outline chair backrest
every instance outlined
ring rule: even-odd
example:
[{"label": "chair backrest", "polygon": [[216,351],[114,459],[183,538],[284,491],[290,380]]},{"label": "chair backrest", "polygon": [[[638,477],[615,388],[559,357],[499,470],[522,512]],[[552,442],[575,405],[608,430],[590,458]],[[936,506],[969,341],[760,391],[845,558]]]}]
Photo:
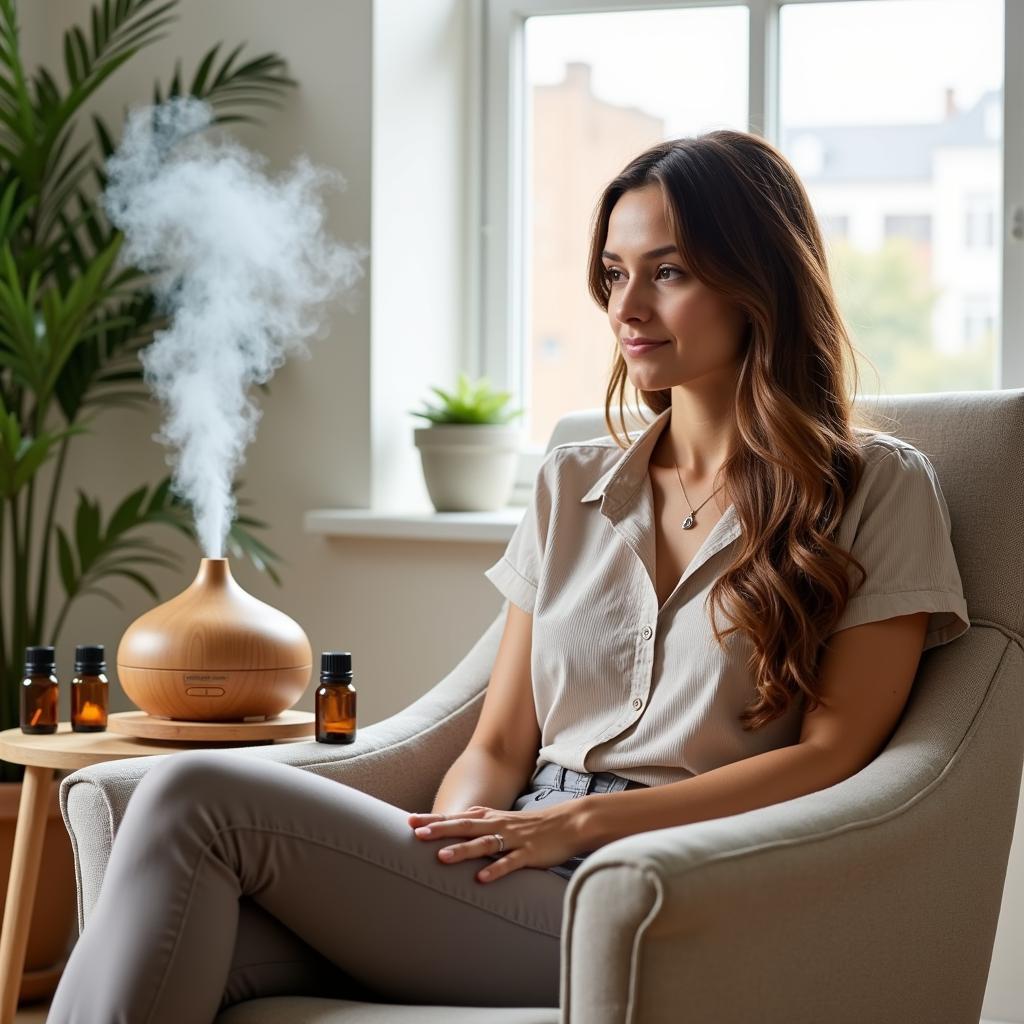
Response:
[{"label": "chair backrest", "polygon": [[[603,436],[610,437],[604,418],[603,409],[587,409],[574,411],[563,415],[557,422],[547,443],[546,454],[558,445],[572,441],[581,441]],[[647,421],[638,420],[632,411],[626,411],[624,417],[627,430],[632,434],[642,431],[654,417],[653,412],[649,412]],[[622,434],[622,428],[617,413],[612,417],[620,438]]]},{"label": "chair backrest", "polygon": [[[928,456],[936,470],[950,512],[953,543],[972,621],[997,627],[1021,643],[1024,636],[1024,504],[1024,388],[995,391],[953,392],[856,399],[858,407],[880,414],[882,431],[910,442]],[[609,435],[602,408],[570,412],[559,419],[549,439],[547,453],[559,444]],[[647,409],[647,424],[626,412],[626,427],[632,433],[645,427],[655,416]],[[615,412],[612,417],[620,436],[622,430]]]}]

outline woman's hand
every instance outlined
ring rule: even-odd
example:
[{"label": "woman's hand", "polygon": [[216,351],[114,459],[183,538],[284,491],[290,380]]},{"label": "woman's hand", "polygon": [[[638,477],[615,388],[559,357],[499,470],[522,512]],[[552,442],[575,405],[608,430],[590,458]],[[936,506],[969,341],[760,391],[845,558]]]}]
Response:
[{"label": "woman's hand", "polygon": [[[578,808],[570,801],[531,811],[500,810],[476,805],[465,810],[449,814],[414,813],[408,817],[416,838],[427,840],[450,840],[461,838],[461,842],[446,842],[438,852],[438,859],[446,865],[481,856],[499,857],[492,864],[480,870],[475,877],[482,882],[494,880],[523,867],[546,868],[560,864],[573,855],[583,852],[580,844]],[[500,833],[504,841],[504,849],[500,855],[494,833]]]}]

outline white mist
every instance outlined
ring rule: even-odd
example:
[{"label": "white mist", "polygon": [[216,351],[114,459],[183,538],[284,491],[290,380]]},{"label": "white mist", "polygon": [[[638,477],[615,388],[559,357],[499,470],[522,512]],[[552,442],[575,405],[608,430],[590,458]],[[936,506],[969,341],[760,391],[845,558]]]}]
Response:
[{"label": "white mist", "polygon": [[234,511],[231,484],[260,416],[249,394],[252,385],[266,382],[292,353],[307,354],[306,340],[324,335],[326,301],[340,296],[351,310],[352,287],[364,274],[362,262],[369,250],[334,243],[325,233],[322,188],[346,185],[339,173],[313,166],[304,156],[296,160],[288,173],[273,181],[264,172],[265,159],[225,137],[216,142],[204,133],[213,119],[209,105],[188,96],[131,112],[122,144],[109,161],[105,207],[112,223],[126,235],[121,261],[151,273],[155,296],[171,324],[141,353],[146,382],[168,411],[157,439],[171,447],[174,489],[192,504],[201,546],[207,557],[220,557]]}]

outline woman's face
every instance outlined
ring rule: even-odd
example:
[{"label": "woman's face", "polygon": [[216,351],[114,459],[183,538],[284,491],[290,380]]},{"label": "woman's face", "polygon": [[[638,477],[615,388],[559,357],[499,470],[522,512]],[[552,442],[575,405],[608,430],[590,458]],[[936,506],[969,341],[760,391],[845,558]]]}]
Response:
[{"label": "woman's face", "polygon": [[[654,184],[622,194],[611,211],[603,262],[610,287],[608,317],[623,355],[630,383],[644,392],[665,389],[728,369],[731,378],[744,349],[747,325],[746,316],[739,306],[696,279],[683,264],[671,228],[663,216],[661,185]],[[651,339],[659,344],[633,348],[627,340],[636,337]],[[669,250],[655,255],[644,255],[662,249]]]}]

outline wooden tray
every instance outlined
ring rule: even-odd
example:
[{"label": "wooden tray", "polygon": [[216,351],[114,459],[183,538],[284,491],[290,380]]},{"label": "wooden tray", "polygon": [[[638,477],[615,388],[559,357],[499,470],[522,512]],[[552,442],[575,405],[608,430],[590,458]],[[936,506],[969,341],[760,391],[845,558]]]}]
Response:
[{"label": "wooden tray", "polygon": [[313,737],[315,733],[315,717],[314,713],[288,709],[272,719],[248,722],[204,722],[166,719],[153,716],[143,711],[134,711],[113,713],[108,716],[108,731],[144,739],[183,741],[192,743],[228,741],[249,742],[264,740],[287,739],[306,736]]}]

